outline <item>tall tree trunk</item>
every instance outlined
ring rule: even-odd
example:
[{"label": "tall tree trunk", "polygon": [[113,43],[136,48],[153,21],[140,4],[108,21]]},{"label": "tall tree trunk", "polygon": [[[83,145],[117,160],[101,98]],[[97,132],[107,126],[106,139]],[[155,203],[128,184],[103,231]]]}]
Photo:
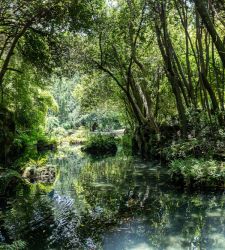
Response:
[{"label": "tall tree trunk", "polygon": [[200,80],[204,87],[207,91],[210,97],[212,103],[213,111],[215,112],[219,110],[219,107],[217,99],[213,89],[212,88],[207,78],[207,73],[206,66],[204,58],[204,55],[202,41],[202,33],[199,21],[198,14],[197,12],[196,19],[196,25],[197,35],[196,33],[197,39],[198,48],[199,60],[199,66],[198,64],[199,70],[199,76]]},{"label": "tall tree trunk", "polygon": [[178,111],[179,116],[183,134],[186,135],[187,129],[187,120],[185,112],[185,107],[184,107],[182,98],[181,93],[178,82],[179,80],[176,75],[173,69],[173,65],[171,61],[171,57],[169,53],[168,55],[168,49],[164,48],[165,47],[166,47],[164,43],[162,41],[162,36],[159,26],[158,28],[157,20],[155,23],[157,39],[159,48],[160,48],[161,54],[164,61],[165,68],[167,77],[172,87],[173,92],[175,96],[177,109]]},{"label": "tall tree trunk", "polygon": [[195,0],[195,4],[198,12],[201,17],[204,24],[212,38],[213,41],[216,47],[224,67],[225,69],[225,47],[217,32],[208,12],[206,5],[206,0]]}]

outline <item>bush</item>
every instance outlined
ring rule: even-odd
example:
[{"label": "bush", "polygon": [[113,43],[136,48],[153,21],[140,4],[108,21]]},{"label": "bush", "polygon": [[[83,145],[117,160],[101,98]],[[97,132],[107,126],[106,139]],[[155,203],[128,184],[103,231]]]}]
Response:
[{"label": "bush", "polygon": [[12,169],[7,169],[5,170],[0,172],[0,196],[11,196],[15,194],[16,193],[18,184],[20,183],[25,185],[25,183],[22,177],[19,172],[16,171]]},{"label": "bush", "polygon": [[115,140],[115,138],[111,136],[108,136],[99,134],[97,135],[91,136],[86,143],[84,147],[82,147],[82,151],[86,152],[90,154],[97,155],[111,154],[115,154],[117,151],[117,146]]},{"label": "bush", "polygon": [[164,157],[166,160],[170,160],[178,158],[185,158],[192,155],[195,156],[200,156],[203,152],[203,150],[201,142],[195,138],[194,138],[190,140],[181,140],[171,144],[170,146],[164,148],[162,152]]},{"label": "bush", "polygon": [[47,143],[56,143],[56,139],[54,138],[50,138],[46,135],[44,131],[40,129],[36,129],[38,130],[24,131],[17,131],[17,135],[14,140],[13,143],[15,146],[22,147],[31,147],[36,145],[38,141],[41,141]]},{"label": "bush", "polygon": [[170,163],[169,168],[169,173],[170,173],[173,180],[183,180],[186,186],[192,185],[217,186],[225,186],[225,163],[223,162],[219,162],[214,160],[210,160],[191,158],[181,160],[181,159],[174,160]]},{"label": "bush", "polygon": [[121,144],[119,144],[122,148],[123,152],[129,155],[133,154],[132,153],[132,135],[128,134],[125,134],[119,138],[119,143]]},{"label": "bush", "polygon": [[163,158],[167,160],[168,161],[179,158],[184,158],[193,156],[194,157],[203,157],[205,156],[210,157],[216,160],[219,160],[224,161],[225,159],[225,138],[221,129],[219,133],[215,133],[213,136],[205,135],[205,137],[195,138],[190,138],[185,140],[181,139],[177,141],[172,142],[169,146],[163,148],[162,153]]}]

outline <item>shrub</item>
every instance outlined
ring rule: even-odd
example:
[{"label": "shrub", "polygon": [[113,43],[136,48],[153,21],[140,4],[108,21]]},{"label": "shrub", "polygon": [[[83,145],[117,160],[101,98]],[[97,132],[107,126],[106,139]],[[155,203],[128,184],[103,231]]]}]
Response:
[{"label": "shrub", "polygon": [[115,154],[117,151],[117,147],[116,143],[115,138],[111,136],[98,134],[98,135],[91,136],[86,143],[84,147],[82,147],[82,151],[86,152],[90,154],[96,155],[107,154]]},{"label": "shrub", "polygon": [[183,180],[186,185],[193,185],[216,186],[224,186],[225,184],[225,166],[224,162],[220,162],[213,160],[209,160],[192,158],[188,158],[186,159],[180,159],[174,160],[170,163],[169,168],[169,172],[171,175],[172,179],[177,180]]},{"label": "shrub", "polygon": [[25,184],[25,183],[19,172],[16,171],[12,169],[7,169],[5,170],[0,172],[0,195],[3,196],[12,196],[17,190],[17,185],[20,183]]},{"label": "shrub", "polygon": [[195,155],[193,156],[201,155],[202,151],[201,145],[200,141],[195,138],[194,138],[190,140],[181,140],[175,143],[173,143],[169,146],[163,149],[163,154],[165,157],[165,159],[170,160],[178,158],[184,158],[188,156]]}]

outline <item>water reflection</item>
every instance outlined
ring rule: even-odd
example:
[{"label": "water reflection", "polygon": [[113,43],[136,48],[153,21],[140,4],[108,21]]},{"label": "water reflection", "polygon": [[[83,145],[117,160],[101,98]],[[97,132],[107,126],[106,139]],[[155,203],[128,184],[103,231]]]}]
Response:
[{"label": "water reflection", "polygon": [[9,203],[8,207],[0,218],[3,222],[0,235],[0,241],[11,242],[17,240],[24,240],[27,244],[27,249],[90,249],[120,250],[177,249],[225,249],[225,195],[217,193],[190,193],[178,191],[168,183],[168,177],[163,167],[133,159],[130,157],[120,156],[99,160],[92,160],[78,154],[76,150],[62,152],[58,157],[50,157],[51,163],[59,165],[60,175],[55,185],[47,188],[33,185],[28,195],[19,195],[13,203]]},{"label": "water reflection", "polygon": [[225,198],[223,194],[207,193],[209,194],[199,193],[194,194],[179,192],[170,186],[167,181],[168,177],[162,167],[153,166],[151,163],[144,163],[127,158],[128,159],[110,159],[92,164],[86,164],[81,170],[79,177],[75,182],[75,185],[80,203],[92,210],[98,208],[101,212],[99,215],[104,222],[117,222],[117,226],[105,223],[108,232],[103,234],[103,249],[109,250],[114,249],[120,250],[125,249],[225,249],[225,211],[224,204]]}]

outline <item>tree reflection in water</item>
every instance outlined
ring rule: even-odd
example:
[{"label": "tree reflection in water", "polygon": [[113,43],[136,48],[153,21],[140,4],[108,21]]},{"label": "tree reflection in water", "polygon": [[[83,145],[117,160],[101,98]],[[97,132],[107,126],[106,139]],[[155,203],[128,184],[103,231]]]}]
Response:
[{"label": "tree reflection in water", "polygon": [[112,158],[98,162],[86,164],[81,170],[79,177],[75,182],[75,187],[79,200],[83,208],[90,212],[99,211],[98,219],[95,213],[95,220],[99,219],[108,229],[103,238],[103,248],[108,250],[115,249],[213,249],[223,249],[225,246],[225,210],[224,206],[225,196],[214,192],[202,193],[194,193],[178,191],[167,182],[168,178],[163,167],[155,166],[151,163],[144,163],[127,158],[127,159]]},{"label": "tree reflection in water", "polygon": [[17,199],[4,210],[2,214],[1,241],[11,242],[17,240],[23,240],[27,242],[28,249],[93,249],[118,250],[127,249],[131,250],[166,249],[225,249],[225,210],[224,206],[225,195],[213,192],[203,193],[194,193],[179,191],[168,182],[168,177],[163,167],[128,157],[120,156],[98,160],[87,159],[73,152],[61,156],[57,159],[50,159],[53,163],[59,165],[60,175],[56,183],[50,187],[45,187],[38,184],[32,185],[28,195],[22,194],[18,191]]}]

